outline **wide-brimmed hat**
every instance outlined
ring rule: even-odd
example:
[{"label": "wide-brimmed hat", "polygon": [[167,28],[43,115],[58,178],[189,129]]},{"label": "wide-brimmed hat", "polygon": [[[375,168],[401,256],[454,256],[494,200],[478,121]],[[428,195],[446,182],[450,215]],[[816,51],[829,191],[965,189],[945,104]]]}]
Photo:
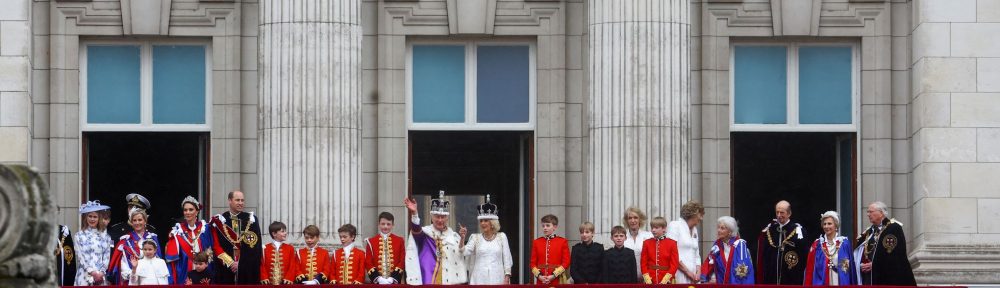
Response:
[{"label": "wide-brimmed hat", "polygon": [[110,209],[110,207],[105,205],[103,205],[98,201],[100,200],[95,200],[93,201],[87,201],[87,202],[80,206],[79,210],[80,214],[86,214],[91,212],[95,212]]}]

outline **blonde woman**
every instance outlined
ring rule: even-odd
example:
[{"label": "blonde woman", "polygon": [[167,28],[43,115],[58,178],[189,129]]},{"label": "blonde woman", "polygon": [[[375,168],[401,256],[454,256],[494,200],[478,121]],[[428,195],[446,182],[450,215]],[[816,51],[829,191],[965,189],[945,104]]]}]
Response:
[{"label": "blonde woman", "polygon": [[[646,226],[647,218],[646,214],[640,209],[634,206],[626,209],[623,216],[623,222],[626,229],[626,237],[624,246],[634,251],[637,271],[637,275],[641,275],[640,266],[640,259],[643,247],[643,243],[645,240],[653,238],[653,234],[646,230],[641,230]],[[641,282],[641,278],[636,280]]]},{"label": "blonde woman", "polygon": [[101,204],[97,201],[89,201],[79,208],[84,228],[74,235],[74,249],[78,258],[75,281],[74,286],[96,286],[109,284],[105,272],[108,267],[111,250],[113,243],[106,230],[107,222],[102,220],[102,214],[107,214],[110,207]]}]

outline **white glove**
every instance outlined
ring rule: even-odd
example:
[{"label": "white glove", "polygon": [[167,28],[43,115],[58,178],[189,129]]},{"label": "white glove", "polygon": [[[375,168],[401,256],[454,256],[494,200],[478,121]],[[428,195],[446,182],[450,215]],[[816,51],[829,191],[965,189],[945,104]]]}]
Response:
[{"label": "white glove", "polygon": [[302,284],[309,285],[318,285],[319,283],[315,280],[306,280],[305,282],[304,280]]},{"label": "white glove", "polygon": [[394,278],[388,277],[378,276],[376,279],[377,284],[393,284],[396,282]]}]

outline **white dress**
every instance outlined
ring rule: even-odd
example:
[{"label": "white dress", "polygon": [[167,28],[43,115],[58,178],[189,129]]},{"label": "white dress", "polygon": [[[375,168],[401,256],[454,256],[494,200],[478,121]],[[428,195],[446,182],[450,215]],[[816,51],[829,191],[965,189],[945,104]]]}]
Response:
[{"label": "white dress", "polygon": [[487,240],[480,234],[472,234],[468,242],[464,248],[463,253],[470,261],[471,275],[469,284],[474,285],[499,285],[504,284],[505,275],[510,275],[513,262],[506,235],[500,231],[493,240]]},{"label": "white dress", "polygon": [[651,232],[643,230],[638,230],[637,237],[632,237],[631,231],[626,231],[626,239],[624,243],[625,247],[633,250],[635,254],[635,258],[637,271],[637,275],[642,275],[640,267],[641,267],[640,260],[643,243],[645,240],[653,238],[653,234]]},{"label": "white dress", "polygon": [[[82,231],[78,231],[74,236],[74,249],[78,258],[74,285],[79,286],[88,286],[93,285],[93,279],[89,273],[95,271],[99,271],[103,273],[107,270],[110,259],[112,246],[113,244],[109,235],[104,231],[99,231],[96,229],[91,228]],[[106,285],[107,281],[103,283]]]},{"label": "white dress", "polygon": [[[685,220],[679,219],[669,223],[666,234],[667,237],[676,241],[678,250],[679,262],[691,272],[698,274],[700,272],[697,268],[701,265],[701,261],[699,243],[699,239],[697,229],[691,229]],[[685,273],[678,271],[675,277],[675,283],[679,284],[696,283],[697,279],[688,279]]]},{"label": "white dress", "polygon": [[[130,286],[141,285],[168,285],[169,271],[164,260],[159,258],[153,257],[155,258],[145,258],[138,260],[136,267],[136,271],[131,275],[129,283]],[[123,263],[123,270],[128,269],[128,265]],[[127,261],[124,258],[123,261]]]}]

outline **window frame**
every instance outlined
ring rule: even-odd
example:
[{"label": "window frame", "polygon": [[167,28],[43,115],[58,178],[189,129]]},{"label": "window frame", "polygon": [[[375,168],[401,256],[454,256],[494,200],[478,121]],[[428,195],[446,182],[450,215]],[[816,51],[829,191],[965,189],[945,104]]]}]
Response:
[{"label": "window frame", "polygon": [[[858,131],[860,116],[860,78],[861,70],[860,45],[856,40],[843,40],[805,41],[732,41],[729,46],[729,90],[729,127],[731,132],[854,132]],[[851,48],[852,61],[851,66],[852,73],[851,78],[851,124],[801,124],[799,116],[799,47],[831,47],[833,46],[841,47],[846,46]],[[735,122],[735,113],[737,108],[735,103],[735,54],[737,46],[782,46],[786,48],[786,69],[787,73],[786,82],[786,124],[739,124]]]},{"label": "window frame", "polygon": [[[537,105],[537,86],[536,79],[537,51],[536,45],[533,41],[521,40],[506,41],[502,40],[411,40],[406,43],[405,92],[406,124],[409,130],[438,130],[455,131],[459,130],[476,131],[531,131],[535,129]],[[413,99],[413,47],[420,45],[440,45],[465,46],[465,63],[464,122],[458,123],[422,123],[414,122]],[[477,59],[479,46],[528,46],[528,99],[529,103],[528,122],[514,123],[477,123],[477,106],[478,102],[477,83],[478,77],[477,73],[478,63]]]},{"label": "window frame", "polygon": [[[183,132],[210,132],[212,127],[213,75],[212,41],[206,40],[182,39],[131,40],[93,40],[81,41],[79,52],[79,88],[80,102],[79,106],[80,126],[82,132],[101,131],[137,131],[156,132],[160,131]],[[152,48],[159,45],[176,45],[205,46],[205,124],[153,124],[153,61]],[[122,124],[88,123],[88,98],[87,83],[89,70],[87,55],[89,46],[117,46],[120,45],[140,46],[140,122],[136,124]]]}]

